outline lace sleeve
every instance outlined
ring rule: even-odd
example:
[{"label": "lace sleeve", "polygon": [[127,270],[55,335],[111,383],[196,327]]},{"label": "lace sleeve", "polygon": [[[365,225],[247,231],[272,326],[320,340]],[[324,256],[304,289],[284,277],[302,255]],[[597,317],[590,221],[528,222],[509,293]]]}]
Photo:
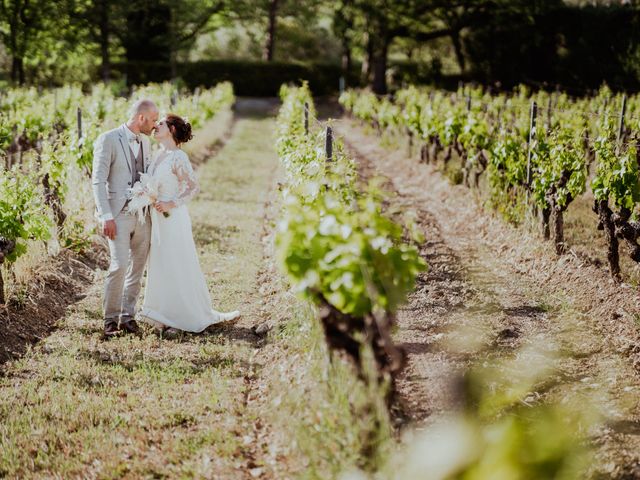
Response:
[{"label": "lace sleeve", "polygon": [[183,205],[191,200],[199,191],[199,187],[192,167],[188,157],[184,152],[178,152],[177,157],[172,168],[172,171],[177,178],[179,183],[178,193],[174,201],[177,207]]}]

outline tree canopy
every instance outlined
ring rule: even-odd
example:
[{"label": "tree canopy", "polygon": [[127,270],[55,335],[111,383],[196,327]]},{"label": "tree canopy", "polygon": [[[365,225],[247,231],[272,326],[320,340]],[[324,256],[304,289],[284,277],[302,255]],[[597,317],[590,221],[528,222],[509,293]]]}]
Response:
[{"label": "tree canopy", "polygon": [[237,59],[258,62],[283,62],[330,63],[341,66],[346,79],[371,86],[376,93],[387,93],[390,63],[406,62],[433,80],[441,75],[504,85],[525,82],[574,84],[582,89],[607,80],[631,88],[640,87],[640,56],[639,11],[637,1],[481,0],[186,0],[178,2],[165,0],[0,0],[0,65],[5,65],[5,77],[16,83],[60,83],[71,80],[86,83],[100,78],[107,80],[120,76],[128,66],[167,65],[172,77],[179,76],[178,65],[197,60]]}]

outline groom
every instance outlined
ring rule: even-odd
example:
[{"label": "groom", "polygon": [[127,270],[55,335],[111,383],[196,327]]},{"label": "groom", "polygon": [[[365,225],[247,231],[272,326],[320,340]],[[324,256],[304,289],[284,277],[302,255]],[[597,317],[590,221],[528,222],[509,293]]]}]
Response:
[{"label": "groom", "polygon": [[103,234],[107,237],[110,253],[110,264],[105,283],[103,304],[104,326],[105,337],[112,337],[120,332],[138,334],[139,328],[134,319],[135,308],[149,249],[151,224],[150,219],[141,224],[133,214],[127,213],[127,191],[140,177],[141,172],[145,172],[150,159],[150,142],[147,136],[151,134],[158,119],[158,109],[151,100],[140,100],[133,104],[129,120],[120,126],[99,136],[94,144],[94,151],[92,181],[94,199]]}]

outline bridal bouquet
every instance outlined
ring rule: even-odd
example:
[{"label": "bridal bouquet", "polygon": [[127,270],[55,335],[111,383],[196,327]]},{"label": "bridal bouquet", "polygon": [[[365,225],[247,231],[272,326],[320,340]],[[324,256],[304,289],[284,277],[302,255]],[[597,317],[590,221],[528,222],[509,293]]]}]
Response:
[{"label": "bridal bouquet", "polygon": [[[135,183],[127,192],[127,198],[130,200],[126,211],[137,215],[140,222],[144,224],[147,211],[151,206],[157,202],[159,195],[159,184],[158,179],[148,174],[141,174],[140,180]],[[169,217],[169,212],[163,212],[164,217]]]}]

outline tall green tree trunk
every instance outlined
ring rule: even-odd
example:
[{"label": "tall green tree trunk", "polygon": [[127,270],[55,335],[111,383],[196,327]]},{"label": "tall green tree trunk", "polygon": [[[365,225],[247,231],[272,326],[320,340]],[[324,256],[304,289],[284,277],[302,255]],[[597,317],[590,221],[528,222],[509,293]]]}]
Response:
[{"label": "tall green tree trunk", "polygon": [[13,54],[12,63],[11,78],[12,82],[22,85],[25,83],[25,79],[24,66],[23,58],[16,53]]},{"label": "tall green tree trunk", "polygon": [[351,70],[352,64],[352,59],[351,48],[349,40],[345,34],[342,40],[342,51],[341,66],[345,82],[348,78]]},{"label": "tall green tree trunk", "polygon": [[110,29],[108,0],[100,0],[98,4],[100,22],[99,22],[101,57],[102,62],[101,67],[101,75],[104,82],[109,82],[111,73],[110,72],[110,60],[109,41]]},{"label": "tall green tree trunk", "polygon": [[387,94],[387,87],[386,74],[388,62],[388,57],[389,41],[384,35],[379,41],[374,49],[373,64],[373,78],[371,86],[374,93],[381,95]]},{"label": "tall green tree trunk", "polygon": [[275,50],[275,41],[277,25],[277,16],[279,4],[279,0],[270,0],[269,4],[268,21],[267,37],[264,51],[263,56],[263,60],[269,61],[273,61]]},{"label": "tall green tree trunk", "polygon": [[369,84],[371,80],[372,76],[372,68],[374,53],[374,45],[373,38],[371,34],[367,33],[366,36],[367,37],[366,44],[366,52],[365,57],[362,64],[361,75],[361,82],[364,84]]},{"label": "tall green tree trunk", "polygon": [[461,73],[464,73],[466,69],[466,63],[464,55],[460,38],[460,32],[457,30],[452,32],[451,37],[452,42],[457,61],[460,69]]}]

